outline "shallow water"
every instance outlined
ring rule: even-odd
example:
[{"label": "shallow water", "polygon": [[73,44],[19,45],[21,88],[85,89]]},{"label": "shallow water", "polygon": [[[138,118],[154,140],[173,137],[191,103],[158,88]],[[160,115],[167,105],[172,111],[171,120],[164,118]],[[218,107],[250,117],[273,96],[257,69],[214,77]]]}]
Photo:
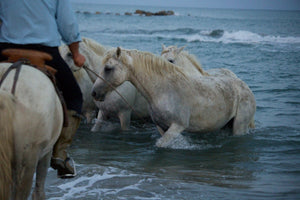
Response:
[{"label": "shallow water", "polygon": [[78,175],[75,179],[60,180],[55,177],[55,171],[50,169],[46,185],[48,197],[52,199],[215,199],[219,198],[226,199],[284,199],[288,198],[295,199],[299,194],[299,150],[300,136],[299,131],[285,127],[263,128],[258,128],[250,134],[238,137],[228,136],[227,132],[220,135],[217,133],[198,136],[190,134],[184,134],[191,141],[191,150],[182,150],[160,149],[155,147],[155,142],[159,135],[153,125],[149,124],[145,127],[138,127],[131,131],[107,133],[102,132],[94,133],[89,132],[89,126],[82,126],[77,134],[70,153],[78,163]]},{"label": "shallow water", "polygon": [[[47,199],[127,199],[236,199],[300,199],[300,82],[300,13],[289,11],[263,11],[173,8],[177,16],[158,17],[124,16],[124,12],[140,9],[155,11],[171,8],[110,6],[75,4],[74,8],[82,12],[77,14],[83,36],[90,37],[105,45],[132,48],[159,54],[161,50],[161,44],[170,45],[186,46],[186,50],[196,55],[202,63],[204,69],[219,68],[223,67],[231,70],[247,83],[254,93],[257,103],[257,111],[255,117],[256,128],[246,135],[237,137],[221,132],[200,135],[187,133],[183,134],[190,144],[183,150],[159,149],[154,144],[160,135],[151,123],[145,124],[133,122],[130,131],[90,132],[91,125],[81,124],[69,152],[77,163],[78,175],[75,179],[60,180],[56,178],[55,170],[49,169],[46,185]],[[96,12],[94,11],[110,12],[113,14],[82,14],[83,11]],[[120,17],[114,14],[121,13]]]}]

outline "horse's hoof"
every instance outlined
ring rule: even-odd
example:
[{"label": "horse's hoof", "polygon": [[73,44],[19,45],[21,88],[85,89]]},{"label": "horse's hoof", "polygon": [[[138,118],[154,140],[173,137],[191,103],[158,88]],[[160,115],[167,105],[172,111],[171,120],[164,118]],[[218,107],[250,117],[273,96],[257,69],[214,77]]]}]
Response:
[{"label": "horse's hoof", "polygon": [[159,141],[156,142],[156,146],[160,148],[164,148],[179,149],[188,149],[190,148],[190,144],[184,136],[180,135],[176,136],[178,137],[165,137],[165,136],[157,140]]},{"label": "horse's hoof", "polygon": [[59,158],[51,158],[51,166],[52,168],[57,170],[57,174],[58,178],[62,178],[63,179],[68,178],[72,178],[76,176],[77,175],[76,172],[75,164],[72,158],[67,158],[64,160],[63,160]]},{"label": "horse's hoof", "polygon": [[157,143],[156,141],[156,146],[160,148],[168,148],[169,144],[170,146],[170,141],[165,141],[166,139],[162,137],[163,138],[158,139]]},{"label": "horse's hoof", "polygon": [[102,125],[101,124],[99,125],[100,124],[96,124],[92,127],[91,132],[96,132],[100,130]]}]

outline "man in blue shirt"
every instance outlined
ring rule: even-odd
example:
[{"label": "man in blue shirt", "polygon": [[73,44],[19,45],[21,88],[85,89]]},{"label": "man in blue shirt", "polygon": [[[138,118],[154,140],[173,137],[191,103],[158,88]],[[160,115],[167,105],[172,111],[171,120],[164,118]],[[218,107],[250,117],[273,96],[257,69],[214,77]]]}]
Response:
[{"label": "man in blue shirt", "polygon": [[[81,39],[76,19],[70,4],[70,0],[0,0],[0,52],[5,49],[12,48],[38,50],[48,53],[53,56],[53,61],[47,61],[46,64],[55,68],[57,72],[55,75],[59,89],[62,91],[68,110],[69,126],[63,128],[61,135],[54,147],[51,162],[51,166],[55,169],[57,169],[58,177],[63,178],[74,177],[76,172],[73,160],[69,158],[66,151],[67,147],[71,144],[72,138],[78,128],[80,121],[79,114],[80,116],[83,102],[81,91],[70,69],[60,55],[58,49],[62,40],[68,45],[73,57],[74,63],[80,67],[85,63],[85,57],[79,51],[79,43]],[[7,60],[0,53],[0,61]]]}]

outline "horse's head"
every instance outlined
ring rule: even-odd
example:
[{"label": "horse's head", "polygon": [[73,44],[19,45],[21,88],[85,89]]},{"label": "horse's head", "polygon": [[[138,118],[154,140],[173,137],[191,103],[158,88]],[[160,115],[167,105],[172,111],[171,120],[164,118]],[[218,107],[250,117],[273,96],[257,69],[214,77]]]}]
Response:
[{"label": "horse's head", "polygon": [[128,80],[128,69],[124,64],[124,60],[128,57],[125,52],[118,47],[117,50],[111,50],[107,52],[103,59],[101,70],[99,74],[100,78],[98,77],[94,84],[94,85],[92,89],[92,96],[93,96],[95,100],[104,100],[105,95],[116,87],[120,85],[124,82]]},{"label": "horse's head", "polygon": [[169,62],[174,63],[175,63],[176,60],[178,55],[185,47],[181,47],[179,48],[176,46],[171,46],[167,47],[164,45],[162,45],[162,49],[161,56],[169,61]]}]

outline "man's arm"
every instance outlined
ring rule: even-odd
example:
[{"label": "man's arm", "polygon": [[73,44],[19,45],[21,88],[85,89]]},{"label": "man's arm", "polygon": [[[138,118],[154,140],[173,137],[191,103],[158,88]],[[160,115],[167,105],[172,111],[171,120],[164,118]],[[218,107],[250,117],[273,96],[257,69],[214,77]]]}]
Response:
[{"label": "man's arm", "polygon": [[56,1],[58,2],[56,18],[58,29],[62,37],[63,41],[67,44],[68,44],[70,50],[73,56],[74,63],[79,67],[83,66],[84,62],[85,62],[85,58],[79,51],[79,41],[81,41],[80,33],[75,15],[71,7],[71,5],[70,0],[60,0]]}]

